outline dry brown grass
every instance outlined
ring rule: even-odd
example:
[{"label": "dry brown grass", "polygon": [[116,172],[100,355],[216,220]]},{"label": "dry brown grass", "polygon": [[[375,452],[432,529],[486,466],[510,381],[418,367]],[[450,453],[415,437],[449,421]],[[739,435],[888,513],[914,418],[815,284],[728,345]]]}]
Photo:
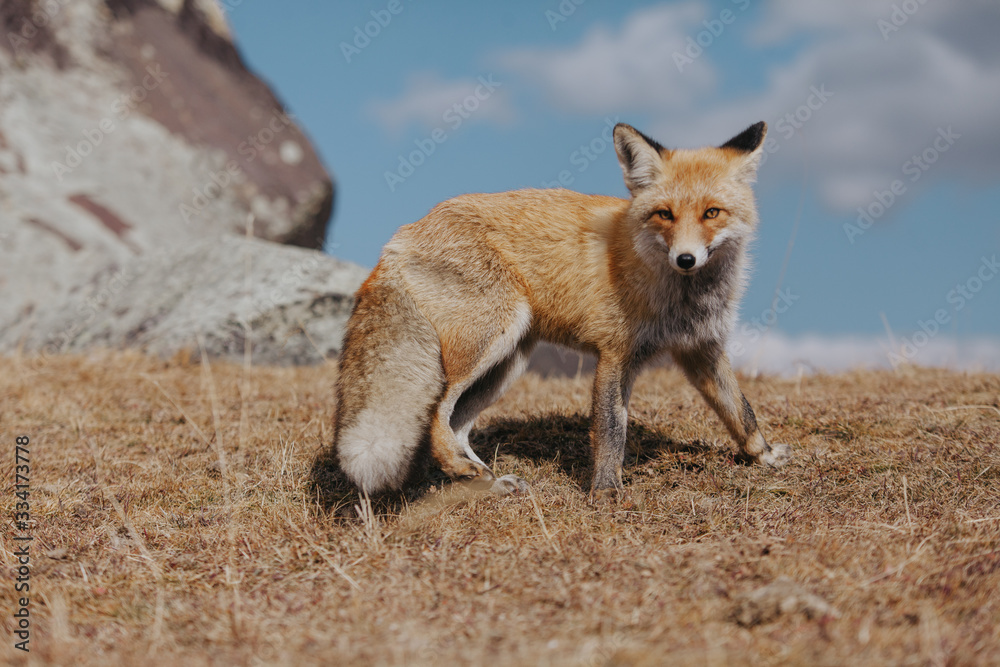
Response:
[{"label": "dry brown grass", "polygon": [[[0,360],[0,422],[4,436],[3,554],[1,662],[28,664],[13,647],[12,467],[15,434],[31,436],[33,542],[31,658],[34,664],[636,664],[1000,664],[1000,376],[919,370],[901,374],[860,372],[826,377],[744,379],[744,388],[771,440],[793,443],[796,461],[777,473],[738,464],[715,417],[676,372],[661,369],[642,376],[634,393],[625,496],[618,505],[588,505],[587,410],[590,380],[524,378],[481,421],[474,440],[482,458],[531,482],[535,498],[470,496],[433,477],[404,501],[377,501],[365,520],[337,518],[336,506],[359,500],[316,459],[331,439],[333,368],[254,368],[247,384],[238,365],[163,362],[129,352],[86,357]],[[840,611],[814,618],[793,611],[753,627],[740,626],[731,615],[743,596],[785,575]]]}]

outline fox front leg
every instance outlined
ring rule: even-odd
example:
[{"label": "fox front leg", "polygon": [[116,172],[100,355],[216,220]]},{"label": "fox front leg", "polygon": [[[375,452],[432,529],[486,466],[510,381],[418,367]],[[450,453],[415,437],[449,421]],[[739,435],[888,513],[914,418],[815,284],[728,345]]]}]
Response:
[{"label": "fox front leg", "polygon": [[737,379],[723,348],[715,345],[692,351],[674,352],[673,357],[690,381],[719,416],[739,447],[740,453],[758,463],[778,468],[790,459],[791,451],[788,445],[781,444],[769,445],[760,431],[752,408],[738,386]]},{"label": "fox front leg", "polygon": [[593,389],[591,441],[594,469],[591,493],[622,491],[622,467],[625,452],[627,417],[627,408],[633,376],[618,356],[602,353],[597,364]]}]

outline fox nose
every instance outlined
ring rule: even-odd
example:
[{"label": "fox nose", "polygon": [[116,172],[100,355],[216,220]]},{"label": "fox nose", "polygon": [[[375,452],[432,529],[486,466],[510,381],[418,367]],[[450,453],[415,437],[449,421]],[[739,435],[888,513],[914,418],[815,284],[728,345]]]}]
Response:
[{"label": "fox nose", "polygon": [[676,261],[679,268],[686,270],[690,269],[694,267],[696,263],[695,257],[691,254],[686,253],[678,256]]}]

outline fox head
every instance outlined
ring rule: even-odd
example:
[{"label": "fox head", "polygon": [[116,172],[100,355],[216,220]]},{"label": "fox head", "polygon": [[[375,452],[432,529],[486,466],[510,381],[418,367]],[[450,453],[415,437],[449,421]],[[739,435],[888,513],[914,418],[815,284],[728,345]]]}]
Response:
[{"label": "fox head", "polygon": [[715,251],[732,244],[740,247],[752,235],[757,223],[757,213],[752,189],[767,129],[766,122],[757,122],[721,146],[696,149],[667,149],[627,124],[619,123],[614,130],[615,148],[632,200],[628,214],[636,250],[647,263],[661,265],[666,260],[675,271],[689,276],[706,265]]}]

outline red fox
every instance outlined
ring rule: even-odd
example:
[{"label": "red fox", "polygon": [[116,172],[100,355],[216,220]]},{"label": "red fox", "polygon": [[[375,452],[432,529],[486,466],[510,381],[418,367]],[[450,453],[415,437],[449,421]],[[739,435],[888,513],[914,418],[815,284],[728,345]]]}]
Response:
[{"label": "red fox", "polygon": [[669,150],[625,123],[614,127],[615,148],[631,198],[625,199],[553,189],[463,195],[439,204],[423,219],[400,228],[385,247],[374,271],[358,291],[339,360],[335,444],[340,467],[361,490],[370,494],[403,486],[416,456],[427,450],[450,478],[475,480],[501,494],[526,490],[526,482],[510,474],[498,479],[469,446],[469,433],[479,412],[496,400],[523,370],[536,341],[544,340],[597,354],[590,435],[593,460],[592,493],[620,491],[629,398],[634,380],[645,364],[667,351],[723,421],[745,457],[775,468],[791,457],[788,445],[769,445],[759,430],[753,410],[740,389],[724,349],[744,287],[748,245],[758,221],[752,187],[767,127],[760,121],[719,147]]}]

